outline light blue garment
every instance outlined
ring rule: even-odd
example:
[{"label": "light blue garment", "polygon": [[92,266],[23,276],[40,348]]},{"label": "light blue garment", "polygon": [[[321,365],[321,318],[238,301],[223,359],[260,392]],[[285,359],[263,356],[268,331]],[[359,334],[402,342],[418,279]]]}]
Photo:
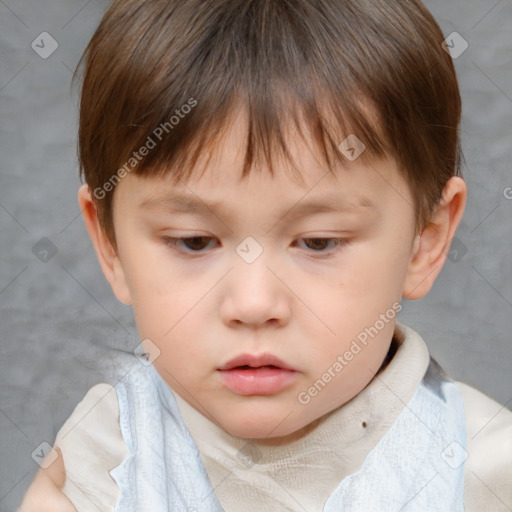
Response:
[{"label": "light blue garment", "polygon": [[[466,443],[465,420],[462,399],[454,383],[446,379],[436,362],[431,360],[427,373],[414,395],[387,432],[365,459],[360,470],[342,480],[325,504],[323,512],[464,512],[463,498],[464,484],[464,456]],[[109,472],[120,488],[120,495],[115,512],[222,512],[200,457],[197,447],[182,418],[172,392],[151,364],[145,367],[137,358],[123,379],[115,385],[118,394],[121,431],[129,453],[121,464]]]}]

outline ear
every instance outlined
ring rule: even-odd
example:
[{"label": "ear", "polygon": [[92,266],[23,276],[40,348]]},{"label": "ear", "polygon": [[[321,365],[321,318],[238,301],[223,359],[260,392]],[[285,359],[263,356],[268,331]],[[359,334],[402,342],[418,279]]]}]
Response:
[{"label": "ear", "polygon": [[120,259],[108,238],[100,226],[96,208],[89,186],[85,184],[80,187],[78,194],[78,200],[84,221],[88,232],[95,249],[103,273],[110,284],[115,296],[123,303],[127,305],[132,305],[130,292],[123,267]]},{"label": "ear", "polygon": [[412,248],[411,258],[407,272],[402,293],[406,299],[415,300],[424,297],[431,289],[445,262],[450,249],[451,243],[464,212],[467,196],[467,188],[465,182],[459,177],[451,177],[443,189],[442,199],[433,216],[420,235],[417,235]]}]

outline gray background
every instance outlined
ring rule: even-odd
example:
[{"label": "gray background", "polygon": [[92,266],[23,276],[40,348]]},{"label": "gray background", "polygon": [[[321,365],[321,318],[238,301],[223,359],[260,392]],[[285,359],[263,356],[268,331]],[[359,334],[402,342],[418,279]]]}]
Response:
[{"label": "gray background", "polygon": [[[77,90],[69,90],[72,72],[107,4],[105,0],[0,0],[0,433],[1,453],[0,476],[0,511],[15,510],[38,467],[30,455],[43,440],[52,444],[56,433],[90,386],[102,380],[102,364],[118,349],[131,350],[139,344],[131,309],[117,302],[102,274],[79,212],[76,195],[79,184],[76,154]],[[467,211],[457,234],[457,255],[452,253],[429,296],[419,301],[405,301],[399,320],[417,330],[426,340],[432,352],[451,375],[483,391],[502,404],[512,405],[512,272],[512,200],[506,198],[507,187],[512,187],[510,164],[512,157],[512,0],[430,0],[425,2],[439,21],[446,36],[457,30],[470,46],[456,61],[464,103],[463,141],[467,164],[464,171],[469,190]],[[58,50],[45,60],[31,48],[31,42],[45,30],[59,42]],[[34,246],[46,236],[58,251],[48,262],[41,261]]]}]

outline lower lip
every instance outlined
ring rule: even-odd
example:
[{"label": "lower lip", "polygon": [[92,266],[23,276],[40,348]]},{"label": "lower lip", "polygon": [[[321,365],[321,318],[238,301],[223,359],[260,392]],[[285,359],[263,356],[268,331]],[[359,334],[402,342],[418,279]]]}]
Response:
[{"label": "lower lip", "polygon": [[292,370],[268,366],[259,368],[245,369],[236,368],[229,370],[219,370],[224,384],[227,388],[236,393],[242,395],[268,395],[279,392],[288,386],[294,379],[296,372]]}]

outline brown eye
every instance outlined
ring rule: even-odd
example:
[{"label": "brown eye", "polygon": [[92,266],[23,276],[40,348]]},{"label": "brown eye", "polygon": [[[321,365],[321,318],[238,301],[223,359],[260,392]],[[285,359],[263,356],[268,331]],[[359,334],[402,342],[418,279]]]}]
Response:
[{"label": "brown eye", "polygon": [[325,248],[328,244],[331,239],[321,238],[310,238],[308,239],[304,239],[305,243],[308,247],[309,248],[315,250],[324,250]]},{"label": "brown eye", "polygon": [[185,238],[181,239],[187,248],[197,251],[204,249],[208,244],[208,240],[211,240],[211,238],[202,236],[198,236],[200,237]]},{"label": "brown eye", "polygon": [[313,254],[313,257],[320,258],[325,258],[335,256],[337,252],[349,243],[349,240],[345,238],[324,238],[319,237],[315,238],[303,238],[298,241],[302,242],[308,252]]},{"label": "brown eye", "polygon": [[162,237],[162,241],[165,245],[184,253],[188,253],[192,254],[198,252],[202,252],[208,245],[209,241],[214,240],[210,237],[202,236],[197,236],[195,237],[188,237],[178,238],[166,237]]}]

